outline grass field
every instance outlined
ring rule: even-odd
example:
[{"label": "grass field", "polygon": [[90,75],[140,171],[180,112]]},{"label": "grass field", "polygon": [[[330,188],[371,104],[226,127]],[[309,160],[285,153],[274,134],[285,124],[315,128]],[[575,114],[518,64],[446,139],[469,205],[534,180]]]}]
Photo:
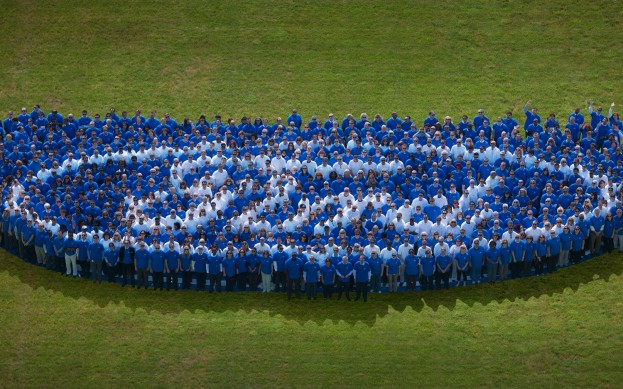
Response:
[{"label": "grass field", "polygon": [[[4,1],[0,22],[0,111],[41,104],[44,110],[105,112],[112,105],[119,110],[170,111],[177,120],[203,113],[229,115],[285,116],[295,106],[304,117],[334,113],[340,118],[349,113],[411,114],[419,125],[430,108],[443,115],[473,114],[483,106],[492,117],[511,109],[523,121],[522,106],[529,98],[544,112],[566,113],[592,99],[598,104],[623,103],[620,86],[623,46],[622,5],[615,1],[367,1],[221,1],[86,2],[57,0],[44,2]],[[439,292],[373,296],[366,305],[343,302],[287,302],[282,295],[170,293],[128,290],[115,285],[94,286],[35,268],[4,253],[0,257],[0,387],[166,387],[229,386],[233,387],[354,386],[620,387],[623,377],[623,255],[602,257],[548,276]]]}]

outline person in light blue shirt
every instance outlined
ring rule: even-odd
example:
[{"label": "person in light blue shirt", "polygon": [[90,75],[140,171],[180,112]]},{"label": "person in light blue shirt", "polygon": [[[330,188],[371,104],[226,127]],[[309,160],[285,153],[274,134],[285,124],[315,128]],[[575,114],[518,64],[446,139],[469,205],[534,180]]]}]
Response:
[{"label": "person in light blue shirt", "polygon": [[379,257],[378,253],[376,251],[372,251],[371,256],[368,260],[371,268],[371,281],[370,279],[371,287],[371,291],[381,293],[381,281],[383,276],[384,264],[383,259]]},{"label": "person in light blue shirt", "polygon": [[94,234],[92,238],[92,243],[88,246],[87,251],[88,259],[90,263],[90,267],[93,283],[97,282],[101,284],[102,278],[102,268],[104,257],[104,253],[105,249],[103,244],[100,242],[99,235]]},{"label": "person in light blue shirt", "polygon": [[325,265],[320,267],[320,274],[323,292],[324,299],[332,299],[333,287],[335,285],[336,277],[336,269],[332,262],[331,258],[326,258]]},{"label": "person in light blue shirt", "polygon": [[304,264],[303,268],[304,272],[303,272],[305,283],[305,288],[307,295],[307,299],[311,301],[312,297],[315,301],[317,298],[317,286],[320,276],[320,266],[315,260],[315,255],[310,255],[308,262]]},{"label": "person in light blue shirt", "polygon": [[508,278],[509,265],[511,261],[511,251],[508,240],[504,238],[502,240],[500,248],[499,247],[500,257],[499,263],[500,279],[503,281]]},{"label": "person in light blue shirt", "polygon": [[516,234],[512,242],[510,242],[511,258],[510,268],[513,279],[520,278],[523,273],[523,265],[525,254],[525,245],[521,238],[520,234]]},{"label": "person in light blue shirt", "polygon": [[289,258],[285,264],[285,271],[287,279],[287,290],[288,288],[287,296],[289,301],[293,292],[295,292],[297,299],[301,299],[301,294],[300,281],[303,268],[303,264],[302,260],[297,257],[297,253],[292,252],[290,260]]},{"label": "person in light blue shirt", "polygon": [[420,283],[423,290],[432,290],[434,287],[434,276],[436,264],[435,258],[432,255],[432,251],[429,247],[425,249],[424,256],[420,258]]},{"label": "person in light blue shirt", "polygon": [[272,283],[271,281],[273,273],[273,268],[274,260],[271,256],[269,250],[265,250],[267,251],[263,251],[260,265],[260,269],[262,281],[262,289],[263,293],[269,293],[272,289]]},{"label": "person in light blue shirt", "polygon": [[525,277],[531,275],[531,271],[534,264],[536,252],[536,245],[531,235],[527,235],[525,238],[526,240],[524,246],[525,249],[524,254],[523,271]]},{"label": "person in light blue shirt", "polygon": [[163,252],[159,243],[156,243],[154,247],[154,251],[150,254],[149,259],[149,269],[151,273],[152,277],[153,285],[154,290],[159,289],[161,292],[163,289],[163,282],[164,272],[166,264],[166,256],[164,252]]},{"label": "person in light blue shirt", "polygon": [[592,255],[598,255],[601,249],[601,242],[605,225],[605,219],[601,212],[599,208],[595,208],[593,215],[588,221],[589,229],[590,230],[589,237],[589,245],[588,249],[590,249]]},{"label": "person in light blue shirt", "polygon": [[145,242],[141,241],[139,245],[139,250],[135,251],[134,259],[134,263],[135,269],[137,276],[137,283],[139,290],[142,285],[146,290],[148,287],[148,281],[149,259],[149,251],[147,251]]},{"label": "person in light blue shirt", "polygon": [[558,236],[560,243],[561,249],[558,260],[558,267],[565,267],[569,265],[569,256],[571,248],[571,231],[569,226],[565,225],[562,232]]},{"label": "person in light blue shirt", "polygon": [[485,252],[485,256],[487,273],[487,281],[491,284],[495,282],[496,278],[497,271],[499,263],[499,250],[496,245],[495,241],[491,240],[489,243],[489,249]]},{"label": "person in light blue shirt", "polygon": [[196,252],[191,256],[193,265],[193,269],[196,277],[197,287],[196,291],[201,291],[205,290],[207,274],[207,259],[208,259],[203,246],[198,246]]},{"label": "person in light blue shirt", "polygon": [[484,261],[485,249],[481,247],[478,239],[474,239],[471,247],[468,252],[470,256],[470,259],[472,274],[471,273],[472,282],[477,284],[480,283],[481,273],[483,266]]},{"label": "person in light blue shirt", "polygon": [[360,254],[359,261],[355,263],[354,268],[355,279],[356,287],[356,294],[355,301],[359,301],[361,294],[364,302],[367,302],[368,290],[368,285],[370,280],[371,274],[371,268],[368,262],[365,261],[365,256]]},{"label": "person in light blue shirt", "polygon": [[467,252],[467,248],[463,243],[459,249],[459,253],[456,254],[454,258],[456,263],[457,273],[458,286],[467,286],[467,281],[468,273],[470,269],[471,258]]},{"label": "person in light blue shirt", "polygon": [[572,264],[578,263],[582,258],[584,250],[585,238],[579,225],[575,225],[573,228],[573,232],[571,235],[571,247],[570,260]]},{"label": "person in light blue shirt", "polygon": [[450,275],[452,271],[451,267],[452,265],[452,258],[448,255],[445,247],[442,247],[440,255],[436,257],[436,267],[435,271],[436,287],[437,289],[441,289],[443,283],[445,289],[449,289],[449,281]]},{"label": "person in light blue shirt", "polygon": [[178,273],[180,270],[180,254],[175,248],[174,243],[169,243],[168,249],[165,253],[166,260],[165,263],[166,285],[166,290],[169,291],[173,287],[176,291],[178,288]]},{"label": "person in light blue shirt", "polygon": [[223,261],[223,271],[226,283],[226,292],[233,292],[236,281],[236,271],[237,273],[236,265],[236,261],[234,257],[234,253],[233,250],[226,250],[225,257]]}]

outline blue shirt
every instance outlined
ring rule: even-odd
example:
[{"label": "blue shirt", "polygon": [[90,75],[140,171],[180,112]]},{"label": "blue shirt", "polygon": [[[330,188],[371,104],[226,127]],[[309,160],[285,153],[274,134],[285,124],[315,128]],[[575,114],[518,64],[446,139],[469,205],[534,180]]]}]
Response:
[{"label": "blue shirt", "polygon": [[373,275],[380,276],[382,272],[383,262],[381,258],[377,256],[376,258],[372,257],[367,260],[370,265],[371,269],[371,272]]},{"label": "blue shirt", "polygon": [[209,274],[214,275],[220,274],[222,271],[222,265],[223,259],[219,256],[221,255],[209,255],[207,261],[208,268]]},{"label": "blue shirt", "polygon": [[442,272],[446,272],[451,270],[449,267],[446,271],[447,266],[451,264],[452,260],[450,256],[446,255],[441,255],[436,258],[436,264],[438,265],[437,269]]},{"label": "blue shirt", "polygon": [[524,257],[525,246],[523,242],[521,240],[519,241],[513,240],[510,244],[509,246],[516,262],[522,262]]},{"label": "blue shirt", "polygon": [[396,257],[391,257],[393,258],[388,259],[385,265],[387,266],[387,274],[398,274],[400,269],[401,263],[400,259]]},{"label": "blue shirt", "polygon": [[355,280],[357,282],[369,282],[371,273],[371,268],[368,262],[362,262],[360,261],[354,264]]},{"label": "blue shirt", "polygon": [[433,275],[435,271],[436,262],[434,257],[431,256],[429,257],[424,256],[426,257],[424,257],[420,259],[420,263],[422,268],[422,274],[427,277],[429,277]]},{"label": "blue shirt", "polygon": [[222,264],[225,272],[225,276],[228,277],[234,277],[236,274],[236,262],[235,258],[231,257],[227,258],[227,257],[223,260]]},{"label": "blue shirt", "polygon": [[345,262],[340,262],[335,266],[336,268],[337,273],[339,281],[340,282],[349,282],[350,278],[350,276],[353,272],[353,265],[349,262],[343,263]]},{"label": "blue shirt", "polygon": [[104,257],[106,261],[106,263],[110,266],[114,266],[118,263],[119,255],[118,251],[113,248],[112,250],[106,250],[104,253]]},{"label": "blue shirt", "polygon": [[165,253],[167,267],[170,272],[175,272],[178,270],[180,254],[175,250],[170,250]]},{"label": "blue shirt", "polygon": [[322,274],[322,279],[323,285],[332,285],[334,281],[334,275],[336,274],[336,270],[335,266],[331,264],[331,265],[326,266],[326,265],[321,267],[320,270],[321,276]]},{"label": "blue shirt", "polygon": [[65,254],[71,255],[75,254],[78,248],[78,243],[75,239],[71,238],[73,239],[65,239],[63,246],[63,247]]},{"label": "blue shirt", "polygon": [[410,255],[405,258],[405,274],[408,275],[418,275],[419,273],[419,261],[418,257],[413,255]]},{"label": "blue shirt", "polygon": [[260,269],[261,273],[266,274],[272,274],[273,264],[273,260],[274,259],[269,256],[266,257],[262,256],[261,260]]},{"label": "blue shirt", "polygon": [[150,267],[152,271],[156,273],[160,273],[164,271],[164,265],[166,258],[165,253],[162,252],[162,250],[156,250],[149,255],[150,261]]},{"label": "blue shirt", "polygon": [[292,279],[296,279],[300,278],[303,265],[302,261],[298,258],[289,258],[285,263],[285,270],[287,273],[288,278]]},{"label": "blue shirt", "polygon": [[470,248],[468,252],[470,256],[471,260],[472,267],[477,268],[481,268],[483,265],[483,260],[485,253],[485,249],[479,246],[478,248],[472,247]]},{"label": "blue shirt", "polygon": [[470,257],[468,253],[462,253],[460,252],[455,255],[455,258],[457,262],[457,266],[460,268],[464,268],[463,272],[467,270],[466,266],[469,262],[470,261]]},{"label": "blue shirt", "polygon": [[556,237],[549,237],[551,238],[547,240],[547,247],[548,245],[550,255],[558,255],[561,249],[561,242],[560,238],[555,236]]},{"label": "blue shirt", "polygon": [[319,281],[320,267],[320,266],[317,262],[311,263],[312,262],[307,262],[304,266],[305,280],[309,283],[315,283]]},{"label": "blue shirt", "polygon": [[149,257],[150,253],[146,250],[142,250],[140,249],[135,251],[135,264],[138,269],[144,270],[148,268],[149,262]]},{"label": "blue shirt", "polygon": [[91,261],[100,262],[104,259],[104,247],[101,243],[97,242],[98,243],[91,243],[88,247],[88,256]]},{"label": "blue shirt", "polygon": [[495,247],[491,248],[489,248],[486,253],[486,257],[487,259],[486,264],[489,265],[493,265],[498,264],[499,258],[499,250]]},{"label": "blue shirt", "polygon": [[199,254],[198,252],[194,254],[191,257],[194,262],[194,269],[195,273],[206,273],[207,269],[206,267],[207,263],[207,255],[204,253]]}]

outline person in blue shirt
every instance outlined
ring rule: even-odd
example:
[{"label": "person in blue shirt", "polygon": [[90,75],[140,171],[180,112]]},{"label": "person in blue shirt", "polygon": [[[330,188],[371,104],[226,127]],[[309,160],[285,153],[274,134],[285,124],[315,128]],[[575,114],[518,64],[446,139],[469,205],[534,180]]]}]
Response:
[{"label": "person in blue shirt", "polygon": [[421,273],[420,283],[423,290],[432,290],[434,287],[434,276],[436,264],[435,258],[432,255],[432,250],[428,247],[424,253],[424,257],[420,258],[420,275]]},{"label": "person in blue shirt", "polygon": [[64,248],[65,240],[63,236],[63,231],[59,228],[56,235],[53,240],[53,245],[55,257],[55,270],[65,274],[65,266],[66,264],[65,259]]},{"label": "person in blue shirt", "polygon": [[353,267],[355,277],[356,289],[356,294],[355,301],[358,301],[362,295],[364,302],[367,302],[368,290],[368,285],[370,280],[371,274],[371,268],[368,262],[365,261],[365,256],[360,254],[359,260]]},{"label": "person in blue shirt", "polygon": [[207,262],[209,278],[210,278],[209,291],[211,294],[215,289],[217,292],[221,292],[221,282],[222,268],[223,258],[222,258],[217,245],[213,245],[211,250],[207,253]]},{"label": "person in blue shirt", "polygon": [[48,235],[45,229],[45,225],[41,222],[37,226],[35,232],[35,236],[34,245],[36,258],[38,266],[44,266],[46,262],[45,259],[45,250],[44,248],[46,239]]},{"label": "person in blue shirt", "polygon": [[485,249],[479,245],[479,239],[474,239],[471,247],[468,252],[470,256],[470,259],[472,274],[471,273],[472,282],[477,284],[480,283],[481,274],[483,266],[484,261]]},{"label": "person in blue shirt", "polygon": [[137,275],[137,283],[139,290],[142,285],[146,289],[148,289],[149,258],[150,252],[146,249],[146,245],[144,241],[141,241],[139,245],[139,250],[135,251],[134,259],[134,263],[135,271]]},{"label": "person in blue shirt", "polygon": [[611,212],[608,212],[606,215],[604,224],[603,237],[602,239],[604,243],[604,253],[611,253],[614,248],[614,235],[615,237],[614,231],[615,225],[613,216]]},{"label": "person in blue shirt", "polygon": [[519,234],[515,234],[514,240],[510,244],[509,246],[511,250],[511,259],[510,268],[513,279],[520,278],[523,273],[523,264],[525,257],[525,243],[521,240],[521,236]]},{"label": "person in blue shirt", "polygon": [[569,256],[571,248],[571,239],[572,239],[570,227],[567,225],[565,225],[562,232],[558,236],[560,243],[560,253],[558,259],[558,267],[565,267],[569,265]]},{"label": "person in blue shirt", "polygon": [[304,264],[303,268],[303,272],[305,283],[305,288],[307,295],[308,300],[314,299],[315,301],[317,298],[317,285],[319,280],[320,274],[320,266],[315,260],[315,255],[310,255],[308,259],[310,260]]},{"label": "person in blue shirt", "polygon": [[90,262],[90,267],[93,283],[97,282],[101,284],[102,278],[102,268],[104,257],[104,253],[105,249],[103,244],[100,242],[99,235],[94,234],[92,238],[92,243],[88,247],[88,259]]},{"label": "person in blue shirt", "polygon": [[205,252],[203,246],[198,246],[196,251],[191,257],[193,265],[193,270],[195,274],[197,286],[197,291],[203,291],[205,290],[207,274],[207,256]]},{"label": "person in blue shirt", "polygon": [[186,244],[182,249],[180,256],[180,270],[182,274],[182,289],[186,290],[190,289],[191,285],[193,272],[192,271],[192,256],[190,252],[190,247]]},{"label": "person in blue shirt", "polygon": [[326,258],[325,265],[320,267],[320,275],[323,291],[324,299],[331,299],[333,292],[333,286],[335,285],[336,277],[336,269],[332,262],[331,258]]},{"label": "person in blue shirt", "polygon": [[45,259],[45,263],[46,269],[51,270],[55,270],[56,264],[56,256],[55,252],[54,243],[55,239],[54,239],[52,231],[46,230],[47,235],[44,241]]},{"label": "person in blue shirt", "polygon": [[237,273],[236,264],[236,259],[234,258],[234,254],[233,250],[227,250],[225,253],[225,257],[223,261],[223,273],[225,278],[226,288],[225,290],[228,292],[233,292],[236,281],[236,271]]},{"label": "person in blue shirt", "polygon": [[458,286],[467,286],[467,281],[468,273],[470,269],[471,258],[467,252],[467,248],[463,243],[459,249],[459,253],[456,254],[454,259],[455,259],[457,271],[457,276]]},{"label": "person in blue shirt", "polygon": [[370,280],[371,287],[371,291],[381,293],[381,282],[383,277],[384,265],[383,260],[381,259],[376,251],[372,251],[371,256],[368,260],[371,268],[371,282]]},{"label": "person in blue shirt", "polygon": [[551,229],[550,236],[546,239],[547,247],[547,252],[546,261],[547,271],[550,273],[556,271],[556,267],[558,263],[561,249],[561,242],[555,231]]},{"label": "person in blue shirt", "polygon": [[511,261],[511,250],[507,239],[503,238],[499,250],[499,263],[500,279],[503,281],[507,279],[509,270],[509,265]]},{"label": "person in blue shirt", "polygon": [[33,225],[33,220],[28,218],[26,225],[22,229],[20,238],[22,243],[24,247],[24,252],[25,258],[28,262],[32,263],[36,263],[35,239],[36,233],[35,227]]},{"label": "person in blue shirt", "polygon": [[123,246],[119,250],[119,256],[122,268],[122,286],[126,286],[129,281],[134,289],[136,283],[135,278],[135,248],[130,245],[130,241],[126,239]]},{"label": "person in blue shirt", "polygon": [[547,251],[548,245],[544,234],[541,234],[535,243],[535,256],[533,261],[535,269],[537,275],[543,275],[544,265],[546,261]]},{"label": "person in blue shirt", "polygon": [[601,213],[600,208],[595,208],[593,212],[593,216],[588,220],[589,230],[590,228],[589,239],[589,248],[592,255],[598,255],[601,249],[601,242],[605,225],[605,218]]},{"label": "person in blue shirt", "polygon": [[623,252],[623,210],[619,207],[616,211],[616,215],[614,218],[614,225],[615,235],[614,235],[616,242],[613,247],[618,247],[619,252]]},{"label": "person in blue shirt", "polygon": [[287,296],[288,300],[291,300],[291,296],[294,291],[298,300],[301,298],[301,294],[300,281],[302,273],[303,268],[303,264],[302,260],[298,258],[296,253],[292,253],[291,258],[286,261],[285,266],[285,271],[287,279]]},{"label": "person in blue shirt", "polygon": [[338,300],[340,300],[343,292],[347,293],[346,294],[346,299],[350,302],[350,278],[353,273],[353,266],[348,260],[348,256],[343,256],[341,262],[336,265],[336,272],[338,279]]},{"label": "person in blue shirt", "polygon": [[286,292],[287,287],[286,286],[285,263],[288,259],[288,255],[284,251],[283,245],[279,244],[277,252],[273,255],[274,265],[274,274],[275,290],[278,292]]},{"label": "person in blue shirt", "polygon": [[250,287],[250,291],[257,291],[259,285],[260,275],[260,269],[261,259],[257,253],[257,250],[254,248],[251,249],[251,254],[246,256],[246,261],[248,272],[248,280]]},{"label": "person in blue shirt", "polygon": [[524,253],[523,272],[524,276],[528,276],[531,275],[531,271],[533,266],[535,266],[536,244],[533,240],[533,238],[530,234],[525,237],[524,249]]},{"label": "person in blue shirt", "polygon": [[448,254],[445,247],[442,247],[440,255],[436,259],[436,268],[435,270],[436,288],[441,290],[441,286],[443,282],[445,290],[449,288],[449,281],[452,270],[452,258]]},{"label": "person in blue shirt", "polygon": [[169,291],[172,287],[176,290],[178,290],[178,273],[180,270],[180,254],[175,248],[174,243],[169,243],[168,249],[165,253],[165,263],[166,285],[166,290]]},{"label": "person in blue shirt", "polygon": [[67,232],[67,237],[64,242],[63,247],[65,258],[66,272],[66,276],[72,275],[74,277],[78,277],[77,262],[78,241],[74,239],[73,231],[69,230]]},{"label": "person in blue shirt", "polygon": [[489,249],[485,252],[485,256],[487,273],[487,281],[491,284],[495,282],[499,263],[499,258],[500,254],[495,241],[491,240],[489,243]]},{"label": "person in blue shirt", "polygon": [[262,289],[263,293],[269,293],[272,289],[272,281],[271,283],[273,272],[273,265],[274,261],[270,254],[269,250],[265,250],[262,254],[260,266],[260,269],[262,281]]},{"label": "person in blue shirt", "polygon": [[392,256],[386,260],[385,266],[387,270],[387,275],[389,287],[389,292],[397,292],[398,286],[398,277],[402,265],[401,261],[398,257],[396,251],[393,251]]},{"label": "person in blue shirt", "polygon": [[248,280],[248,268],[247,264],[246,253],[243,249],[238,252],[238,257],[236,257],[237,275],[236,274],[237,287],[238,291],[245,291]]},{"label": "person in blue shirt", "polygon": [[78,245],[77,256],[77,263],[80,267],[81,271],[82,278],[90,278],[90,262],[88,259],[88,255],[87,251],[89,246],[91,242],[87,234],[86,226],[83,226],[81,233],[78,234],[77,245]]},{"label": "person in blue shirt", "polygon": [[114,242],[110,242],[106,251],[105,249],[104,256],[105,273],[108,281],[110,283],[114,282],[117,273],[119,261],[119,252],[115,248]]},{"label": "person in blue shirt", "polygon": [[570,260],[572,264],[578,263],[582,258],[584,250],[585,238],[583,234],[579,225],[575,225],[573,228],[573,232],[571,235],[571,247]]},{"label": "person in blue shirt", "polygon": [[405,269],[406,287],[407,291],[415,291],[416,289],[417,280],[419,277],[419,258],[415,254],[415,249],[409,249],[409,254],[405,257],[404,262]]}]

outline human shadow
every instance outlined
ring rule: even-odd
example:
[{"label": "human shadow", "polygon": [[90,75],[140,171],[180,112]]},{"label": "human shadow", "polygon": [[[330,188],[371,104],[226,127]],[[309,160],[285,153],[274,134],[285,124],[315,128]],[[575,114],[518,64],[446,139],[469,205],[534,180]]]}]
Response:
[{"label": "human shadow", "polygon": [[420,313],[426,306],[436,311],[442,308],[452,310],[460,303],[470,306],[530,299],[560,294],[569,289],[574,293],[583,285],[599,279],[609,282],[611,275],[623,275],[623,254],[617,253],[593,258],[544,276],[523,278],[490,284],[482,284],[443,290],[374,294],[370,294],[367,303],[341,300],[323,300],[321,294],[317,301],[308,301],[303,293],[300,300],[287,301],[284,293],[237,292],[231,293],[214,293],[190,291],[169,291],[137,290],[114,283],[92,284],[90,280],[68,278],[61,274],[32,265],[5,251],[0,251],[0,273],[6,273],[34,289],[42,288],[76,300],[85,299],[102,308],[112,304],[122,305],[132,310],[143,310],[166,315],[186,312],[238,312],[266,314],[275,317],[282,317],[302,325],[310,321],[320,325],[327,322],[334,323],[345,322],[352,326],[358,323],[371,326],[379,319],[394,311],[403,312],[409,309]]}]

